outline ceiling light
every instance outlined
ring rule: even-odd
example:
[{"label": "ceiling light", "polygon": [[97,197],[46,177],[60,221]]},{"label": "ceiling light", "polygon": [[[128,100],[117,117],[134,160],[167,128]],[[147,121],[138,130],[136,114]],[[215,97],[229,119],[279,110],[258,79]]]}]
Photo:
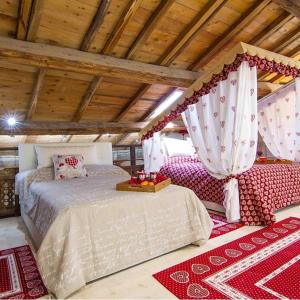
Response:
[{"label": "ceiling light", "polygon": [[9,117],[7,120],[7,122],[8,126],[13,127],[16,125],[16,119],[13,117]]}]

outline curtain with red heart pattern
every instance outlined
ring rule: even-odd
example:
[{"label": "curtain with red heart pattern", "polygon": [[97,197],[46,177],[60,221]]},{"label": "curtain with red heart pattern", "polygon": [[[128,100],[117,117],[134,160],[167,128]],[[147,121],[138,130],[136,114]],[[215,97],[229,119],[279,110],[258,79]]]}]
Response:
[{"label": "curtain with red heart pattern", "polygon": [[300,162],[300,78],[296,78],[294,83],[273,93],[272,95],[265,98],[260,101],[258,107],[259,112],[258,115],[258,128],[263,140],[270,151],[277,158],[290,160]]},{"label": "curtain with red heart pattern", "polygon": [[225,207],[227,220],[231,222],[238,221],[240,218],[239,194],[237,180],[233,177],[251,168],[256,158],[257,136],[257,73],[256,66],[250,67],[247,61],[243,61],[237,70],[230,72],[227,79],[219,82],[216,87],[212,88],[208,94],[199,97],[198,102],[188,106],[186,110],[182,114],[185,123],[198,156],[204,166],[211,175],[219,179],[228,178],[224,188],[225,198],[224,205]]}]

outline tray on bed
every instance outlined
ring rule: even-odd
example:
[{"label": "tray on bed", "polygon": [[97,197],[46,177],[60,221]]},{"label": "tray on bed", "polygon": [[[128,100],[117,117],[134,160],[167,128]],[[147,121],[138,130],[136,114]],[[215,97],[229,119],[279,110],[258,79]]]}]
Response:
[{"label": "tray on bed", "polygon": [[156,184],[152,186],[131,185],[130,185],[129,181],[121,182],[116,185],[116,190],[121,191],[143,192],[157,192],[171,184],[171,180],[172,179],[168,178],[167,179]]}]

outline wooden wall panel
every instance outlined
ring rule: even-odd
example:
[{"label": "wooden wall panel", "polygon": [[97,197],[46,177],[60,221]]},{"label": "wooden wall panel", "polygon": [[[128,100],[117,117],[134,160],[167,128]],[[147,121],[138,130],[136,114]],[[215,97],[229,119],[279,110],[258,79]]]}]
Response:
[{"label": "wooden wall panel", "polygon": [[81,99],[89,85],[89,82],[58,77],[46,75],[43,86],[40,92],[35,115],[33,119],[37,121],[49,120],[53,120],[70,121],[75,113],[80,104]]},{"label": "wooden wall panel", "polygon": [[38,29],[35,41],[44,43],[42,42],[78,49],[87,30],[97,10],[99,0],[87,0],[83,1],[69,0],[42,0],[45,1],[42,9],[40,25]]},{"label": "wooden wall panel", "polygon": [[14,37],[16,33],[16,27],[17,23],[18,11],[19,0],[4,0],[0,1],[0,34],[1,36]]},{"label": "wooden wall panel", "polygon": [[31,97],[32,90],[35,80],[35,74],[16,70],[12,70],[0,68],[0,117],[3,117],[6,113],[12,114],[16,112],[18,119],[24,119],[27,112],[28,107]]}]

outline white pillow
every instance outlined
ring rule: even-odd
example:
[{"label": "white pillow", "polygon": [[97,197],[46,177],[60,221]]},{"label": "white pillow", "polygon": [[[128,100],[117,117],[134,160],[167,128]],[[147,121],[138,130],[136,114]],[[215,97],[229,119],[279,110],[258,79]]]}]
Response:
[{"label": "white pillow", "polygon": [[97,154],[97,150],[95,145],[92,145],[88,146],[68,146],[64,147],[56,146],[35,146],[35,150],[37,154],[37,157],[38,167],[36,168],[49,167],[53,166],[53,161],[52,159],[53,155],[63,155],[80,154],[83,156],[85,164],[98,164],[99,162]]},{"label": "white pillow", "polygon": [[167,155],[170,157],[180,155],[188,155],[193,156],[195,152],[194,148],[190,140],[183,140],[171,138],[163,138],[163,142],[167,151]]}]

